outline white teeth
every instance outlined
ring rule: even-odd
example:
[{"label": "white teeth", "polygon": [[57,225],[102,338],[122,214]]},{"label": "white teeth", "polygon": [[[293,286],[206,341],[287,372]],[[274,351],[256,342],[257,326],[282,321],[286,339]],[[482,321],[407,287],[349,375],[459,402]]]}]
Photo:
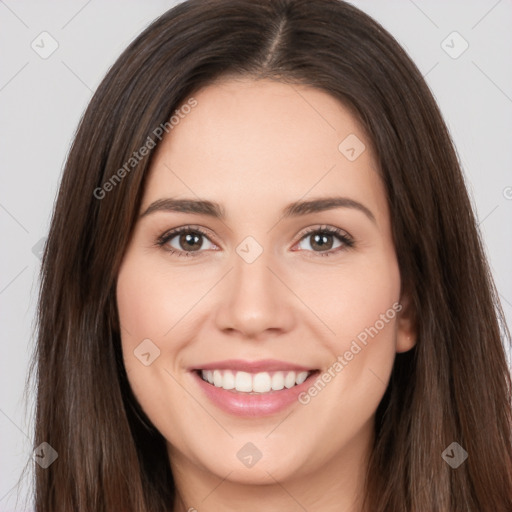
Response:
[{"label": "white teeth", "polygon": [[[235,378],[235,387],[236,391],[249,392],[253,391],[252,386],[252,377],[250,373],[244,372],[237,372]],[[222,387],[221,385],[216,387]]]},{"label": "white teeth", "polygon": [[223,380],[221,372],[218,370],[214,370],[213,375],[213,384],[217,387],[222,387],[222,384]]},{"label": "white teeth", "polygon": [[276,372],[272,377],[272,381],[271,386],[273,390],[282,390],[284,387],[284,377],[283,372]]},{"label": "white teeth", "polygon": [[235,388],[235,377],[232,371],[227,370],[223,372],[223,379],[222,383],[220,387],[222,387],[227,390],[230,390]]},{"label": "white teeth", "polygon": [[303,383],[306,379],[308,375],[308,372],[302,372],[298,374],[296,378],[296,384],[299,385]]},{"label": "white teeth", "polygon": [[285,378],[284,379],[284,384],[286,388],[290,388],[294,386],[296,381],[296,376],[295,372],[288,372]]},{"label": "white teeth", "polygon": [[265,372],[254,375],[252,385],[252,390],[255,392],[262,393],[269,392],[271,389],[272,378],[268,373]]},{"label": "white teeth", "polygon": [[235,390],[240,392],[255,393],[266,393],[272,390],[276,391],[302,384],[311,373],[307,371],[301,372],[290,371],[264,372],[253,374],[246,372],[233,372],[229,370],[202,370],[201,374],[203,379],[216,387],[222,388],[228,390]]}]

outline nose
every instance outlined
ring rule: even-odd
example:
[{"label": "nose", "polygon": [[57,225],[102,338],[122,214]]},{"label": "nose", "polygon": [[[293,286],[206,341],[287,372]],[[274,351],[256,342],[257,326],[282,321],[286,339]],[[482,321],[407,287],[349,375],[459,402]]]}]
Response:
[{"label": "nose", "polygon": [[225,332],[238,332],[242,337],[255,339],[268,337],[271,332],[273,336],[289,331],[294,328],[296,316],[293,301],[294,297],[292,293],[282,281],[286,281],[280,273],[278,269],[269,256],[270,251],[264,251],[259,257],[250,264],[236,254],[234,256],[234,268],[226,277],[222,285],[216,317],[217,328]]}]

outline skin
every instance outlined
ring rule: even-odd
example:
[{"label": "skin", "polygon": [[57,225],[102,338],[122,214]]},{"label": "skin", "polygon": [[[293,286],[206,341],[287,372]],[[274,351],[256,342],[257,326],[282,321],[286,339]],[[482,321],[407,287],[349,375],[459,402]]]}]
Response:
[{"label": "skin", "polygon": [[[195,509],[203,511],[361,511],[361,491],[374,433],[373,419],[389,379],[396,353],[413,348],[415,335],[401,285],[384,186],[381,181],[371,143],[350,111],[333,97],[314,88],[271,81],[227,78],[193,94],[198,103],[162,141],[152,162],[140,212],[157,200],[172,197],[210,200],[221,204],[226,214],[224,221],[202,214],[157,210],[138,219],[118,276],[117,294],[124,362],[134,394],[151,421],[167,440],[169,457],[178,491],[178,500],[173,512]],[[399,302],[404,306],[306,406],[297,402],[282,412],[267,417],[241,418],[222,411],[206,398],[187,368],[225,359],[278,359],[326,371],[350,348],[353,340]],[[281,219],[283,208],[293,201],[342,195],[366,206],[376,218],[374,222],[357,208],[342,207]],[[178,256],[165,249],[190,250],[177,236],[161,247],[156,240],[169,229],[187,225],[201,226],[209,234],[197,242],[196,256]],[[344,246],[334,235],[327,239],[333,246],[315,246],[314,234],[303,236],[306,228],[331,226],[342,229],[354,239],[353,247]],[[337,147],[349,134],[355,134],[367,148],[352,162]],[[264,251],[249,265],[235,250],[247,236],[252,236]],[[161,354],[147,367],[133,353],[143,339],[151,339]],[[263,455],[250,469],[237,458],[237,452],[250,441]],[[336,250],[327,258],[321,253]]]}]

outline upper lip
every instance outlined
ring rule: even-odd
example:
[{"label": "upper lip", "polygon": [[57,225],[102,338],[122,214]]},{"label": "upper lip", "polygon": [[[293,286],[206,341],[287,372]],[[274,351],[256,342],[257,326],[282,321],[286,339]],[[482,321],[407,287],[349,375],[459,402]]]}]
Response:
[{"label": "upper lip", "polygon": [[194,366],[191,370],[222,370],[243,371],[249,373],[253,373],[274,371],[278,371],[282,370],[287,371],[312,371],[315,369],[288,362],[270,359],[251,361],[232,359],[203,364],[205,365]]}]

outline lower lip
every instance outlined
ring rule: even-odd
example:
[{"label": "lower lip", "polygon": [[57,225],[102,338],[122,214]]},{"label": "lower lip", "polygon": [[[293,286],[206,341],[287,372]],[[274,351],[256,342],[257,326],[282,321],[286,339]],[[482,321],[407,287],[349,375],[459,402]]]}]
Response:
[{"label": "lower lip", "polygon": [[255,417],[272,415],[282,411],[294,403],[298,403],[298,396],[310,386],[312,381],[319,372],[313,372],[302,384],[276,391],[271,391],[267,393],[255,394],[245,393],[232,390],[227,390],[215,386],[203,380],[197,372],[193,370],[192,374],[206,395],[214,404],[227,413],[238,416]]}]

